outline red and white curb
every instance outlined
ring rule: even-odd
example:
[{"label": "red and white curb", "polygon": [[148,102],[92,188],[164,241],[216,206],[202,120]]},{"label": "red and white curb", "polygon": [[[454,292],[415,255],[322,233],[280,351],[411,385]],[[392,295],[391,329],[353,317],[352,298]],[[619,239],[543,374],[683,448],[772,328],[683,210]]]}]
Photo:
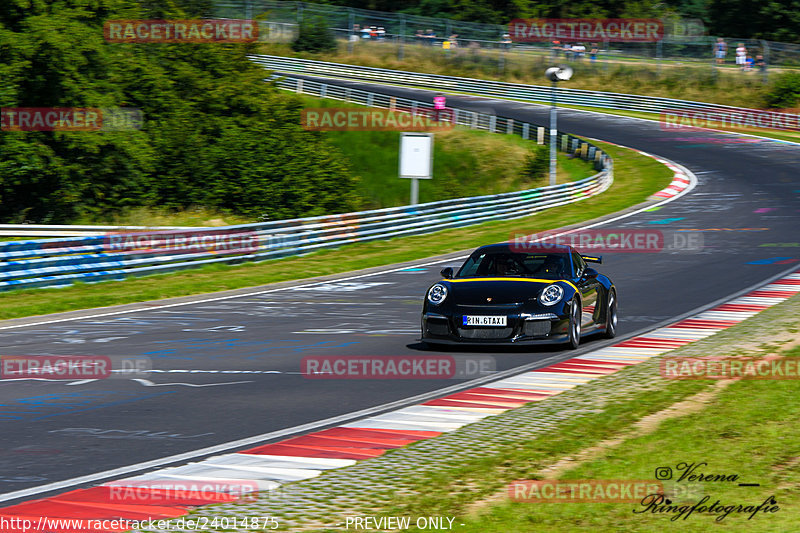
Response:
[{"label": "red and white curb", "polygon": [[[127,531],[113,528],[93,529],[90,525],[98,520],[135,520],[176,518],[185,515],[193,508],[207,504],[234,501],[245,491],[270,491],[290,482],[316,477],[326,470],[344,467],[384,454],[388,450],[440,435],[481,419],[553,396],[582,384],[712,335],[741,322],[800,293],[800,269],[727,302],[669,325],[571,359],[426,402],[328,429],[259,446],[239,452],[214,456],[201,461],[163,469],[85,489],[75,490],[53,497],[31,501],[0,509],[0,520],[27,519],[36,524],[40,517],[74,519],[86,526],[49,527],[47,531],[68,533],[82,531]],[[3,532],[23,532],[12,528],[2,528]]]},{"label": "red and white curb", "polygon": [[672,181],[669,186],[652,195],[652,198],[672,198],[681,194],[690,187],[691,183],[690,177],[680,168],[669,161],[660,158],[643,152],[638,152],[647,156],[652,157],[672,170],[674,174]]},{"label": "red and white curb", "polygon": [[644,156],[649,157],[668,167],[673,173],[673,177],[671,183],[666,187],[650,196],[649,200],[666,199],[670,201],[691,191],[697,184],[697,180],[693,173],[671,161],[640,150],[598,139],[589,138],[589,140],[594,140],[622,148],[632,150],[637,153]]}]

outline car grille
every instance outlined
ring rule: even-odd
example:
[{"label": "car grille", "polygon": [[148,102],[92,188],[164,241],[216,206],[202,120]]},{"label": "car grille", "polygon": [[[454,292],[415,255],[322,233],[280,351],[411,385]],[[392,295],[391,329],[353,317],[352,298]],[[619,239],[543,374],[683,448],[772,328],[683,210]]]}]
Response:
[{"label": "car grille", "polygon": [[461,312],[469,311],[467,310],[472,309],[479,309],[483,310],[488,309],[496,309],[506,311],[513,310],[521,307],[522,303],[508,303],[504,304],[488,303],[475,303],[473,304],[456,304],[456,308]]},{"label": "car grille", "polygon": [[526,321],[524,324],[524,334],[527,336],[545,336],[549,334],[551,330],[551,322],[548,320],[538,320],[534,321]]},{"label": "car grille", "polygon": [[433,320],[429,318],[427,321],[427,329],[428,333],[435,335],[449,335],[449,330],[447,322],[443,320]]},{"label": "car grille", "polygon": [[509,327],[504,328],[476,328],[474,329],[458,328],[458,333],[460,337],[468,339],[500,339],[507,338],[512,334],[513,328]]}]

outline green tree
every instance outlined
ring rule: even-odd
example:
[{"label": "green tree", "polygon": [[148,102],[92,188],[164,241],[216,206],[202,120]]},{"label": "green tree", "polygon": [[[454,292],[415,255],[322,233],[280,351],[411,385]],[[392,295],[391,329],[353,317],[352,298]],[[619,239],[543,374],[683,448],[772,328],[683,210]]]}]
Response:
[{"label": "green tree", "polygon": [[545,176],[549,169],[549,148],[543,145],[539,146],[534,145],[529,153],[526,157],[522,172],[523,178],[531,182],[535,181]]},{"label": "green tree", "polygon": [[768,2],[751,3],[734,0],[711,0],[709,4],[709,13],[710,33],[718,35],[763,39],[787,42],[800,42],[800,0],[772,0]]},{"label": "green tree", "polygon": [[771,84],[766,93],[765,98],[767,106],[771,108],[791,108],[796,106],[800,100],[800,73],[794,72],[784,72],[776,79]]},{"label": "green tree", "polygon": [[312,53],[336,50],[337,46],[336,39],[327,21],[321,17],[305,17],[299,25],[298,35],[291,45],[292,49],[296,51],[307,51]]},{"label": "green tree", "polygon": [[269,74],[246,58],[253,46],[244,44],[105,43],[101,27],[108,19],[185,18],[208,9],[202,0],[136,2],[129,0],[7,0],[0,5],[0,105],[4,107],[134,107],[142,110],[145,120],[141,131],[99,132],[0,132],[0,221],[66,222],[85,215],[103,216],[133,206],[182,208],[197,205],[254,217],[282,218],[346,211],[355,207],[354,181],[340,153],[317,134],[300,128],[300,101],[263,80]]}]

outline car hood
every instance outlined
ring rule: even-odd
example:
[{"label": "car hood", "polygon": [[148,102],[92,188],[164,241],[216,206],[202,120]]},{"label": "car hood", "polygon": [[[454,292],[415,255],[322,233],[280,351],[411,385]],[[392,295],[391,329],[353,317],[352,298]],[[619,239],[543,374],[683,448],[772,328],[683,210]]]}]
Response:
[{"label": "car hood", "polygon": [[449,283],[452,298],[451,302],[455,304],[468,305],[496,305],[520,303],[538,296],[541,290],[548,285],[555,283],[565,283],[554,280],[534,279],[526,278],[465,278],[444,280]]}]

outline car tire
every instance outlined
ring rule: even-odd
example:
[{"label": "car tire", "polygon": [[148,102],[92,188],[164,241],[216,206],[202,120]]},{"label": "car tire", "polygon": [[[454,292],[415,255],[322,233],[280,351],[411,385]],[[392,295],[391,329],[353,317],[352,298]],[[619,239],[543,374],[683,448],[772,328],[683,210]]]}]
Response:
[{"label": "car tire", "polygon": [[568,339],[567,344],[570,349],[577,349],[580,343],[582,311],[580,301],[576,298],[574,298],[570,305],[568,329]]},{"label": "car tire", "polygon": [[610,339],[615,337],[617,333],[618,317],[616,293],[613,289],[608,293],[605,317],[606,317],[604,337]]}]

